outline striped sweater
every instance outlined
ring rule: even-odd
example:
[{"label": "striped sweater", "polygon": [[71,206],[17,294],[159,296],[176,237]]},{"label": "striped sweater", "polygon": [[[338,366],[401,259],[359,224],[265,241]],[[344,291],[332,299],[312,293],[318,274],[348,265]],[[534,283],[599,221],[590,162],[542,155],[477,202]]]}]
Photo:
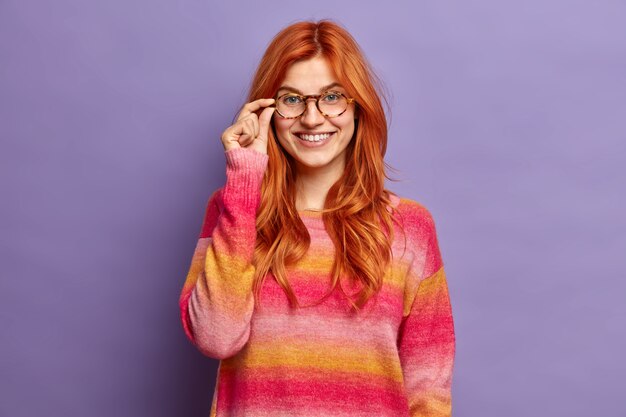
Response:
[{"label": "striped sweater", "polygon": [[[322,304],[299,309],[292,308],[284,291],[270,273],[262,286],[260,305],[255,304],[252,287],[255,268],[252,263],[256,234],[255,220],[260,201],[261,182],[267,166],[268,156],[250,149],[239,148],[226,151],[226,184],[211,195],[192,260],[179,300],[183,328],[188,338],[203,355],[220,360],[210,417],[291,417],[296,416],[353,417],[380,416],[441,417],[451,415],[451,387],[455,345],[454,325],[446,280],[432,216],[425,207],[412,200],[391,195],[392,203],[400,212],[406,235],[406,245],[400,228],[395,230],[396,238],[392,246],[393,262],[386,272],[382,289],[368,301],[358,314],[351,313],[349,304],[338,287]],[[311,245],[305,257],[285,272],[300,304],[309,306],[322,297],[329,288],[334,247],[319,213],[300,210],[299,214],[311,237]],[[342,280],[342,287],[353,296],[360,288]]]}]

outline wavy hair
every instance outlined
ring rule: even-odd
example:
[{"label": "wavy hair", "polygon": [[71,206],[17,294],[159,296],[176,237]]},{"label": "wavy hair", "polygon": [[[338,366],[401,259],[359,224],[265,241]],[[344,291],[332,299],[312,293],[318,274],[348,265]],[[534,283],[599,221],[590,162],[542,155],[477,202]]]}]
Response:
[{"label": "wavy hair", "polygon": [[[331,289],[318,302],[322,302],[338,285],[354,310],[358,310],[381,288],[387,267],[392,257],[393,225],[395,208],[391,206],[390,194],[396,194],[383,188],[386,175],[385,167],[389,167],[383,159],[386,151],[388,128],[380,97],[387,98],[376,90],[381,86],[379,78],[374,74],[356,41],[343,27],[329,19],[316,21],[300,21],[285,27],[272,39],[259,64],[251,83],[247,102],[275,95],[291,63],[316,57],[324,57],[349,95],[356,99],[358,116],[355,120],[355,133],[346,150],[346,164],[343,174],[329,189],[322,214],[323,223],[335,247]],[[273,122],[268,139],[268,167],[262,183],[260,206],[256,218],[257,237],[253,262],[255,266],[254,289],[255,299],[260,300],[261,287],[267,273],[272,272],[294,306],[301,307],[286,275],[286,269],[304,256],[310,245],[310,236],[296,209],[295,200],[296,169],[293,159],[277,142]],[[340,282],[343,276],[360,282],[362,287],[355,301],[344,290]]]}]

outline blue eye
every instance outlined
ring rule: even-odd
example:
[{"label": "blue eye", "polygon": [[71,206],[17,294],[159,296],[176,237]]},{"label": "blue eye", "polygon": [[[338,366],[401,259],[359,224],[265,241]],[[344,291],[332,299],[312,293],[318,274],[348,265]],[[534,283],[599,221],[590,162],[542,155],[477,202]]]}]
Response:
[{"label": "blue eye", "polygon": [[327,102],[335,102],[339,100],[340,98],[341,97],[337,94],[333,93],[329,93],[325,95],[323,99]]},{"label": "blue eye", "polygon": [[298,104],[301,102],[300,97],[296,96],[288,96],[284,98],[283,99],[282,101],[286,104],[291,105]]}]

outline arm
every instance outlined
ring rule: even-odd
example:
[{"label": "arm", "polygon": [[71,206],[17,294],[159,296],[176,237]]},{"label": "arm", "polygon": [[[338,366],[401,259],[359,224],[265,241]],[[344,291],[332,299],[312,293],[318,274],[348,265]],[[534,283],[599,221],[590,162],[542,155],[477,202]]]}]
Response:
[{"label": "arm", "polygon": [[[455,337],[453,319],[446,278],[438,245],[435,227],[432,217],[426,212],[424,227],[420,234],[427,239],[424,256],[416,256],[407,279],[420,281],[413,297],[409,302],[399,331],[398,344],[400,360],[403,370],[405,386],[411,417],[450,417],[452,408],[451,393],[452,375],[455,350]],[[416,269],[420,272],[419,276],[414,275]]]},{"label": "arm", "polygon": [[213,193],[209,200],[201,230],[179,300],[182,323],[187,336],[204,355],[218,359],[223,359],[234,355],[246,344],[250,331],[250,322],[254,306],[252,288],[255,269],[252,263],[256,238],[256,216],[260,201],[260,187],[267,165],[268,155],[246,148],[235,148],[225,152],[226,162],[226,185]]}]

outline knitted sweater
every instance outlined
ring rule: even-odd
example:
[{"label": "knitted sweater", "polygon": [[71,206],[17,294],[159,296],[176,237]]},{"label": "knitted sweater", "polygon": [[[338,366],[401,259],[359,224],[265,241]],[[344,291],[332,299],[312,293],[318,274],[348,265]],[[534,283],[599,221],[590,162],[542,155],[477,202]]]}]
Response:
[{"label": "knitted sweater", "polygon": [[[255,268],[252,263],[256,234],[255,220],[260,201],[261,184],[269,156],[245,147],[226,151],[226,184],[211,195],[190,267],[179,298],[183,328],[188,338],[203,355],[220,360],[210,417],[256,416],[271,417],[301,416],[350,417],[383,416],[438,417],[451,416],[451,387],[455,345],[454,325],[446,280],[432,216],[425,207],[412,200],[392,195],[392,203],[400,212],[406,235],[406,251],[402,231],[394,225],[393,262],[385,275],[382,289],[355,315],[338,287],[320,304],[300,309],[292,308],[286,295],[271,273],[266,277],[261,291],[260,306],[254,300],[252,285]],[[308,306],[319,300],[329,289],[335,247],[325,229],[321,213],[300,210],[299,214],[311,237],[311,247],[295,267],[287,268],[287,277],[300,303]],[[342,280],[342,288],[354,296],[360,287]]]}]

